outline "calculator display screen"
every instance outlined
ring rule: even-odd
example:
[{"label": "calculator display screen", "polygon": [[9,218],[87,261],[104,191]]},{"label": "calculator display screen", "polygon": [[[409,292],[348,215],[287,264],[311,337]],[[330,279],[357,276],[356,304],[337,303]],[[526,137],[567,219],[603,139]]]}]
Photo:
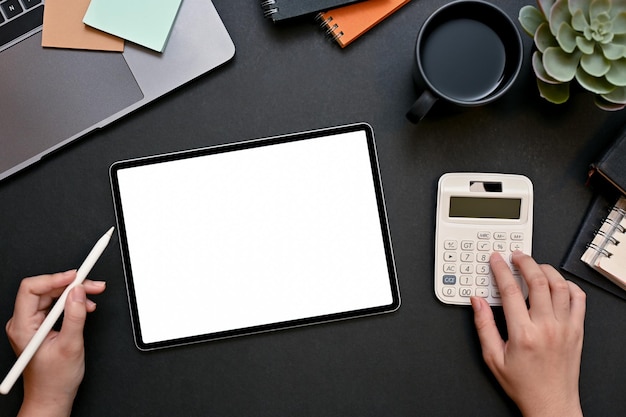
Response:
[{"label": "calculator display screen", "polygon": [[521,199],[517,198],[492,198],[470,197],[456,197],[452,196],[450,199],[449,216],[456,218],[482,218],[505,219],[519,219],[521,210]]}]

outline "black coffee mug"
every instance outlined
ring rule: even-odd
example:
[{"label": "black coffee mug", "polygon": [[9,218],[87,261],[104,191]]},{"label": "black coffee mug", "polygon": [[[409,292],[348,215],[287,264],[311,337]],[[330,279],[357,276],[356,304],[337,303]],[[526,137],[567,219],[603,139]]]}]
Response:
[{"label": "black coffee mug", "polygon": [[461,106],[477,106],[487,104],[501,97],[513,84],[519,73],[523,59],[523,46],[520,34],[513,20],[498,7],[485,1],[475,0],[459,0],[445,5],[437,10],[425,21],[418,34],[415,51],[416,65],[414,73],[415,82],[421,94],[406,115],[411,122],[418,123],[428,112],[438,99]]}]

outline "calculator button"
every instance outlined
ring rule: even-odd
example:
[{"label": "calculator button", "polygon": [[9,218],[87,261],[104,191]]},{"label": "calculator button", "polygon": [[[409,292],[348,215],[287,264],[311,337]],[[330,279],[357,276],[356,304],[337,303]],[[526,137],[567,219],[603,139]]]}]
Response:
[{"label": "calculator button", "polygon": [[489,290],[486,288],[477,288],[476,291],[476,296],[487,298],[489,295]]},{"label": "calculator button", "polygon": [[443,267],[443,271],[448,274],[455,273],[456,273],[456,266],[455,264],[445,263]]},{"label": "calculator button", "polygon": [[465,251],[475,250],[474,249],[474,243],[475,242],[466,240],[461,242],[461,249]]},{"label": "calculator button", "polygon": [[493,250],[499,252],[505,252],[506,250],[506,243],[504,242],[494,242],[493,245]]},{"label": "calculator button", "polygon": [[478,253],[476,257],[476,261],[482,263],[488,263],[489,261],[490,255],[487,253]]},{"label": "calculator button", "polygon": [[501,298],[499,290],[496,286],[496,288],[492,288],[491,294],[493,298]]},{"label": "calculator button", "polygon": [[516,250],[524,251],[523,250],[523,243],[521,242],[512,242],[510,246],[510,251],[513,252]]},{"label": "calculator button", "polygon": [[444,255],[444,261],[447,262],[456,262],[457,260],[457,253],[455,252],[445,252]]},{"label": "calculator button", "polygon": [[497,240],[506,240],[507,236],[505,232],[494,232],[493,235],[494,239]]},{"label": "calculator button", "polygon": [[474,254],[471,252],[462,252],[460,257],[462,262],[473,262],[474,260]]},{"label": "calculator button", "polygon": [[490,271],[490,269],[489,265],[483,264],[476,266],[476,273],[482,275],[488,275]]},{"label": "calculator button", "polygon": [[480,251],[490,251],[491,245],[491,243],[487,241],[479,241],[477,244],[477,249]]},{"label": "calculator button", "polygon": [[476,279],[476,285],[479,286],[484,287],[489,286],[489,278],[486,276],[477,276]]},{"label": "calculator button", "polygon": [[462,287],[464,288],[460,288],[459,293],[460,296],[465,297],[471,297],[473,294],[473,290],[470,288]]},{"label": "calculator button", "polygon": [[522,241],[524,236],[522,232],[512,232],[510,235],[510,239],[516,241]]},{"label": "calculator button", "polygon": [[456,283],[456,276],[454,275],[444,275],[443,278],[443,284],[446,285],[455,285]]},{"label": "calculator button", "polygon": [[473,284],[473,280],[472,276],[468,275],[462,275],[459,277],[459,281],[460,285],[467,286],[469,286]]},{"label": "calculator button", "polygon": [[454,297],[456,294],[456,288],[451,286],[447,286],[442,289],[442,292],[443,296],[448,297]]},{"label": "calculator button", "polygon": [[458,242],[455,240],[448,240],[444,241],[444,249],[447,250],[456,250],[458,247]]},{"label": "calculator button", "polygon": [[477,233],[477,238],[483,240],[487,240],[491,239],[491,233],[486,231],[482,231]]},{"label": "calculator button", "polygon": [[460,272],[463,274],[471,274],[473,271],[473,265],[471,264],[462,264],[460,268]]}]

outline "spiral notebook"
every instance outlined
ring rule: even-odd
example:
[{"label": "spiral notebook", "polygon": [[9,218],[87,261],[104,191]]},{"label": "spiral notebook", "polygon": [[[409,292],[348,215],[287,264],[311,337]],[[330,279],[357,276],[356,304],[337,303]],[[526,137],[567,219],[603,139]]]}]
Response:
[{"label": "spiral notebook", "polygon": [[330,39],[336,42],[343,48],[355,40],[410,1],[411,0],[370,0],[319,13],[316,18]]},{"label": "spiral notebook", "polygon": [[612,208],[599,229],[583,254],[581,260],[626,291],[626,197],[622,196]]},{"label": "spiral notebook", "polygon": [[269,18],[276,22],[292,18],[304,16],[322,11],[356,2],[364,0],[261,0],[261,7],[266,18]]}]

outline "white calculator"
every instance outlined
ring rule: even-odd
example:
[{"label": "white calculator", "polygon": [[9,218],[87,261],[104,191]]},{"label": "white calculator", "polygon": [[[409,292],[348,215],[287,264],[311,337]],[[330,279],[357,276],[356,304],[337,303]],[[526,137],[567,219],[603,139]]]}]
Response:
[{"label": "white calculator", "polygon": [[[532,250],[533,212],[533,185],[527,177],[520,175],[492,173],[446,173],[439,179],[436,224],[434,289],[438,299],[447,304],[468,305],[472,296],[484,297],[491,305],[502,305],[500,295],[489,264],[490,254],[498,251],[511,266],[510,256],[513,251],[518,250],[530,255]],[[513,267],[513,274],[527,297],[528,292],[527,287],[518,270]]]}]

